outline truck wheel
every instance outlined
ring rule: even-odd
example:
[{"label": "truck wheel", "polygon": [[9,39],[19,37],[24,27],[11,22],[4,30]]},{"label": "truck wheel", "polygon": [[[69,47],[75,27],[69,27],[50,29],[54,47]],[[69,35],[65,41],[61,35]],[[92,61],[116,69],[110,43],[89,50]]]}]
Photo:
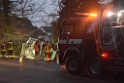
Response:
[{"label": "truck wheel", "polygon": [[82,66],[81,68],[81,64],[76,57],[68,57],[66,61],[66,65],[65,63],[67,71],[74,75],[76,75],[80,74],[83,68]]},{"label": "truck wheel", "polygon": [[93,59],[89,61],[88,63],[88,67],[87,71],[88,69],[88,74],[92,77],[97,78],[101,78],[103,75],[103,67],[101,61],[97,59]]}]

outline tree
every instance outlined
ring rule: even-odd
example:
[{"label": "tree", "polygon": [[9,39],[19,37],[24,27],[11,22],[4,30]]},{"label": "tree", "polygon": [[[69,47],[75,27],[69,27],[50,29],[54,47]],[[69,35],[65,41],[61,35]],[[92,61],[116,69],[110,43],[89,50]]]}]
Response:
[{"label": "tree", "polygon": [[7,17],[11,14],[11,11],[13,7],[12,5],[13,1],[9,0],[0,0],[0,15],[4,15],[2,16]]},{"label": "tree", "polygon": [[51,38],[52,43],[56,43],[58,39],[59,33],[59,29],[57,27],[58,20],[55,20],[51,22],[52,29],[52,33]]},{"label": "tree", "polygon": [[79,4],[78,5],[78,0],[59,0],[59,4],[60,12],[59,10],[60,19],[61,17],[64,18],[68,18],[73,16],[75,11]]},{"label": "tree", "polygon": [[[10,33],[15,30],[14,28],[18,27],[15,25],[21,24],[23,27],[23,25],[26,26],[26,23],[21,23],[26,19],[30,19],[28,18],[31,17],[35,15],[35,13],[44,12],[46,1],[47,0],[38,0],[40,1],[32,0],[0,0],[0,20],[1,18],[0,23],[0,32],[1,32],[0,34],[5,34],[3,35],[7,38],[10,37],[8,36],[12,34]],[[20,20],[15,20],[19,18],[18,17],[22,17],[19,19]],[[15,18],[13,18],[13,16],[18,16]],[[21,19],[22,18],[23,18],[25,19]],[[12,20],[14,19],[15,21]],[[16,31],[17,33],[17,30]]]},{"label": "tree", "polygon": [[[17,14],[19,17],[24,18],[29,16],[32,15],[38,11],[40,12],[45,10],[43,10],[44,8],[44,6],[46,2],[45,0],[43,1],[35,2],[37,1],[31,0],[16,0],[13,4],[15,7],[15,9],[13,10],[15,14]],[[39,6],[38,7],[38,5],[39,5]]]},{"label": "tree", "polygon": [[0,0],[0,17],[2,13],[2,0]]},{"label": "tree", "polygon": [[2,0],[3,8],[3,12],[5,17],[8,17],[11,12],[12,4],[11,6],[12,2],[13,1],[7,0]]},{"label": "tree", "polygon": [[12,5],[13,1],[7,0],[0,0],[0,16],[2,19],[4,15],[4,17],[5,23],[8,24],[9,24],[9,17],[12,11],[11,11],[13,7]]},{"label": "tree", "polygon": [[47,17],[51,19],[51,21],[50,25],[52,29],[51,28],[51,33],[52,33],[50,37],[52,43],[56,43],[58,38],[58,30],[57,26],[58,20],[58,16],[59,16],[57,12],[59,5],[58,4],[58,0],[51,0],[51,4],[49,5],[53,6],[54,9],[53,10],[50,14],[46,14],[49,16]]},{"label": "tree", "polygon": [[7,29],[10,29],[10,16],[12,11],[11,11],[13,7],[12,5],[13,1],[9,0],[0,0],[0,17],[1,21],[0,19],[0,25],[1,37],[5,37],[5,36],[9,30]]},{"label": "tree", "polygon": [[95,10],[96,11],[100,10],[99,9],[99,7],[98,0],[59,0],[59,5],[60,11],[59,12],[60,18],[67,18],[74,17],[77,15],[75,13],[79,12],[84,13],[88,13]]}]

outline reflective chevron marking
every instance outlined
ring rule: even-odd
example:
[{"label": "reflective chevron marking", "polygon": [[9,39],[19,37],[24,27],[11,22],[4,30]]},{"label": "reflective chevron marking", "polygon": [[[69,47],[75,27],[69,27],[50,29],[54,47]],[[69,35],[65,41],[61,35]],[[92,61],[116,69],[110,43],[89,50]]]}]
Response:
[{"label": "reflective chevron marking", "polygon": [[81,44],[83,40],[81,39],[60,39],[59,42],[59,44]]}]

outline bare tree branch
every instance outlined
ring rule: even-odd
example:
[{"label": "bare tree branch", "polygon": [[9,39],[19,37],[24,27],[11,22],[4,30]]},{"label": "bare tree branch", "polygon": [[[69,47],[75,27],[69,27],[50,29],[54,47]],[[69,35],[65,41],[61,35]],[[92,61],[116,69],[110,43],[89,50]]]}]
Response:
[{"label": "bare tree branch", "polygon": [[[43,12],[46,2],[46,0],[43,1],[43,0],[41,2],[37,3],[33,0],[16,0],[13,5],[15,6],[14,13],[15,13],[20,17],[24,18],[34,14],[37,12]],[[39,5],[39,6],[38,7],[38,5]]]}]

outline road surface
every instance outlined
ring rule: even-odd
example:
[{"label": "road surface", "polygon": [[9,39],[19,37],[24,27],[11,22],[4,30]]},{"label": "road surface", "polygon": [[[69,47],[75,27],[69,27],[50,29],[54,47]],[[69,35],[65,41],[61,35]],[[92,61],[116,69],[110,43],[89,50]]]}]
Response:
[{"label": "road surface", "polygon": [[75,76],[70,74],[66,71],[61,69],[60,66],[55,63],[56,62],[47,63],[44,61],[37,62],[29,60],[23,60],[25,61],[21,64],[18,63],[18,59],[6,59],[0,58],[0,83],[124,83],[124,78],[123,80],[124,74],[121,79],[121,75],[120,77],[112,76],[115,78],[113,78],[110,76],[108,76],[103,79],[95,79],[91,78],[84,74],[83,74],[79,76]]}]

